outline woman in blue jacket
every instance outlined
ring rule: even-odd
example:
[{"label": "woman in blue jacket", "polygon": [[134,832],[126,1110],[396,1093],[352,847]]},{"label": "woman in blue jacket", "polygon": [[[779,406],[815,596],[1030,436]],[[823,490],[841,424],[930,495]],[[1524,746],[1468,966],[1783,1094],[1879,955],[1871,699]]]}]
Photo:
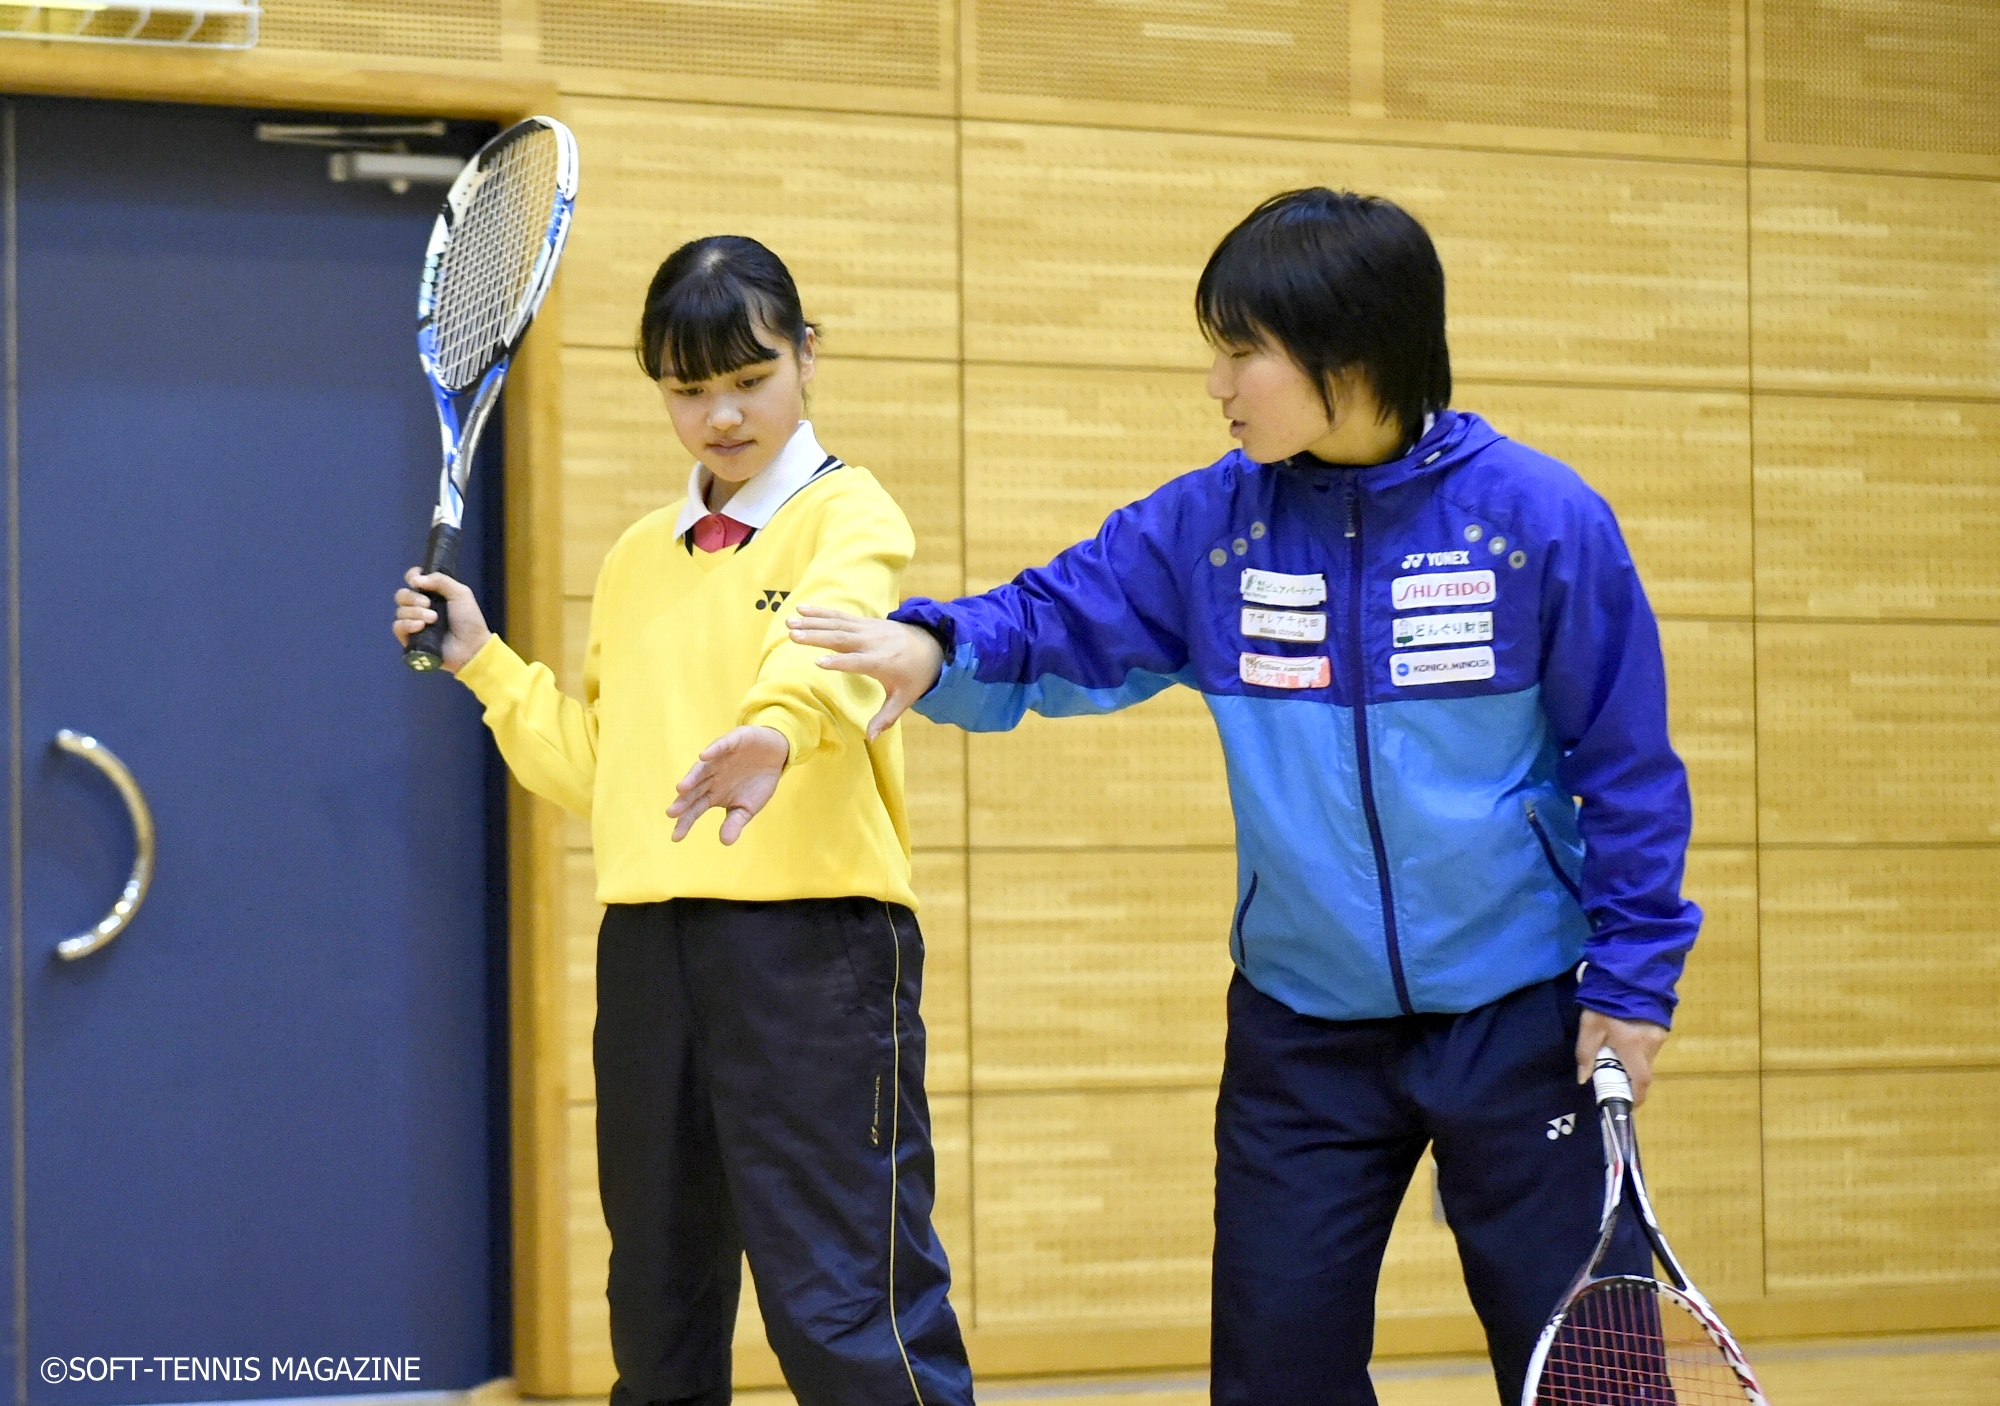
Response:
[{"label": "woman in blue jacket", "polygon": [[[1215,1401],[1272,1406],[1374,1403],[1368,1379],[1376,1280],[1394,1215],[1426,1144],[1434,1146],[1442,1196],[1505,1402],[1515,1402],[1536,1333],[1594,1242],[1604,1163],[1582,1081],[1601,1045],[1617,1050],[1643,1097],[1701,914],[1678,893],[1691,820],[1685,773],[1668,740],[1663,663],[1655,621],[1610,508],[1572,471],[1450,404],[1443,273],[1428,234],[1390,202],[1314,188],[1269,199],[1221,241],[1197,285],[1197,316],[1216,353],[1208,383],[1242,448],[1111,515],[1097,535],[992,592],[947,603],[914,599],[884,622],[802,608],[794,639],[831,650],[823,665],[873,675],[889,690],[877,729],[908,708],[972,730],[1010,729],[1029,709],[1050,716],[1111,712],[1179,683],[1202,692],[1222,736],[1238,836],[1228,1040],[1219,1099],[1212,1378]],[[1648,1251],[1627,1226],[1623,1265],[1644,1272]]]}]

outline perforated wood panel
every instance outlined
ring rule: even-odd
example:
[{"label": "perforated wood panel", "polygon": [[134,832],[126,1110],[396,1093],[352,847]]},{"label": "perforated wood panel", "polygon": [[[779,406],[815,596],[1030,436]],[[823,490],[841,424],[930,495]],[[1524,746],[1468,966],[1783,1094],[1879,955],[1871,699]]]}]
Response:
[{"label": "perforated wood panel", "polygon": [[1995,279],[1992,231],[2000,222],[2000,182],[1756,169],[1751,176],[1753,330],[1759,389],[1847,390],[1868,393],[1992,396],[2000,393],[2000,279]]},{"label": "perforated wood panel", "polygon": [[1656,614],[1749,616],[1752,596],[1750,420],[1746,395],[1522,386],[1460,382],[1453,399],[1461,407],[1479,412],[1505,433],[1570,464],[1612,504]]},{"label": "perforated wood panel", "polygon": [[1221,1067],[1225,991],[1231,974],[1227,935],[1235,889],[1235,857],[1230,851],[1121,853],[976,853],[971,862],[974,1090],[1095,1089],[1120,1085],[1214,1085]]},{"label": "perforated wood panel", "polygon": [[1217,404],[1203,393],[1201,376],[1186,372],[1142,372],[973,365],[966,368],[966,497],[968,590],[987,590],[1095,533],[1108,513],[1145,495],[1180,474],[1212,462],[1233,447]]},{"label": "perforated wood panel", "polygon": [[1289,188],[1325,183],[1389,196],[1406,204],[1431,229],[1447,272],[1455,372],[1461,376],[1741,387],[1745,378],[1744,173],[1741,169],[1308,142],[968,123],[964,129],[965,307],[968,352],[972,359],[1138,367],[1206,367],[1209,355],[1195,329],[1191,298],[1200,269],[1219,238],[1265,197]]},{"label": "perforated wood panel", "polygon": [[1779,1068],[1847,1068],[2000,1064],[2000,1027],[1994,1020],[1994,974],[2000,970],[2000,860],[1993,850],[1773,851],[1763,858],[1764,1039],[1767,1065]]},{"label": "perforated wood panel", "polygon": [[1725,0],[1633,0],[1611,7],[1591,0],[1383,0],[1383,90],[1388,118],[1718,139],[1730,136],[1739,104],[1733,53],[1739,46],[1740,6]]},{"label": "perforated wood panel", "polygon": [[1754,1297],[1763,1290],[1762,1201],[1766,1191],[1760,1139],[1759,1079],[1755,1074],[1665,1076],[1657,1080],[1635,1120],[1647,1182],[1667,1237],[1698,1286],[1717,1299]]},{"label": "perforated wood panel", "polygon": [[1213,1091],[1132,1091],[974,1095],[974,1233],[978,1251],[978,1321],[981,1327],[1131,1323],[1206,1323],[1209,1303],[1213,1181]]},{"label": "perforated wood panel", "polygon": [[1659,623],[1667,671],[1670,737],[1687,768],[1694,813],[1693,843],[1708,845],[1756,842],[1757,751],[1757,685],[1751,626],[1723,621],[1666,620]]},{"label": "perforated wood panel", "polygon": [[583,180],[564,278],[564,341],[620,349],[632,344],[646,288],[659,263],[680,243],[705,234],[736,233],[758,238],[785,259],[799,284],[806,315],[824,323],[826,353],[951,359],[957,356],[956,143],[950,122],[781,112],[645,101],[569,98],[562,107],[579,140]]},{"label": "perforated wood panel", "polygon": [[500,60],[503,0],[427,0],[419,6],[404,0],[262,0],[258,40],[259,48],[324,51],[483,61]]},{"label": "perforated wood panel", "polygon": [[2000,49],[1992,41],[1993,10],[1986,0],[1905,0],[1892,4],[1859,4],[1849,0],[1751,0],[1761,13],[1764,44],[1763,83],[1764,135],[1769,141],[1810,145],[2000,156],[2000,129],[1991,121],[1995,94],[2000,91]]},{"label": "perforated wood panel", "polygon": [[1759,1064],[1759,968],[1758,855],[1753,849],[1696,849],[1689,852],[1682,892],[1704,910],[1704,921],[1677,988],[1680,1002],[1674,1017],[1672,1034],[1657,1065],[1661,1074],[1755,1071]]},{"label": "perforated wood panel", "polygon": [[[921,1012],[927,1031],[928,1089],[940,1094],[963,1092],[968,1086],[968,1001],[966,891],[966,862],[961,852],[919,852],[913,859],[912,881],[919,903],[919,922],[926,950]],[[589,852],[569,853],[565,895],[563,1037],[567,1096],[571,1101],[589,1101],[595,1098],[591,1036],[596,1018],[595,987],[597,934],[604,910],[595,900],[594,866]]]},{"label": "perforated wood panel", "polygon": [[1220,745],[1209,711],[1194,691],[1174,686],[1145,703],[1111,716],[1046,719],[1031,715],[1013,732],[972,734],[968,747],[968,822],[972,846],[1013,848],[1227,846],[1235,840]]},{"label": "perforated wood panel", "polygon": [[2000,675],[2000,630],[1990,626],[1924,625],[1765,625],[1758,627],[1758,739],[1761,836],[1766,843],[1808,842],[1864,844],[1979,842],[2000,839]]},{"label": "perforated wood panel", "polygon": [[2000,1121],[2000,1072],[1928,1070],[1890,1073],[1766,1075],[1764,1099],[1768,1289],[1773,1292],[1925,1285],[2000,1283],[2000,1161],[1993,1157],[1993,1130]]},{"label": "perforated wood panel", "polygon": [[[598,1195],[594,1105],[578,1105],[570,1111],[567,1174],[569,1193],[569,1304],[572,1395],[605,1394],[617,1376],[610,1349],[608,1317],[604,1296],[610,1245]],[[971,1207],[970,1130],[968,1100],[962,1096],[933,1097],[930,1101],[937,1182],[933,1222],[955,1272],[951,1300],[962,1319],[969,1322],[976,1308],[970,1267]],[[746,1273],[735,1337],[737,1354],[770,1362],[751,1277]]]},{"label": "perforated wood panel", "polygon": [[1346,0],[1181,0],[1140,6],[1113,0],[969,0],[970,80],[979,94],[1154,105],[1169,103],[1277,114],[1345,114],[1347,106],[1349,68]]},{"label": "perforated wood panel", "polygon": [[718,43],[745,62],[731,65],[754,81],[852,84],[896,88],[938,89],[949,72],[950,57],[940,51],[941,18],[938,0],[829,0],[807,4],[781,0],[539,0],[542,55],[551,64],[709,76],[718,69]]},{"label": "perforated wood panel", "polygon": [[2000,460],[2000,408],[1983,404],[1759,396],[1757,405],[1758,608],[1767,614],[2000,620]]}]

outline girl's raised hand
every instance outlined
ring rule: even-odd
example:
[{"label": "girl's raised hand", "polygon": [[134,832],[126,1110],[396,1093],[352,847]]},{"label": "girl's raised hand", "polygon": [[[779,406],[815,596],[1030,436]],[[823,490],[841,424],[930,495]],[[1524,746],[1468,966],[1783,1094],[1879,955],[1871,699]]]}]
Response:
[{"label": "girl's raised hand", "polygon": [[395,592],[397,608],[392,628],[399,644],[404,644],[437,618],[424,592],[438,595],[446,599],[449,624],[441,655],[443,667],[453,674],[482,648],[491,635],[471,589],[453,578],[442,574],[425,575],[415,566],[406,573],[406,587]]},{"label": "girl's raised hand", "polygon": [[769,727],[743,726],[730,731],[703,750],[698,761],[677,785],[678,797],[666,810],[677,822],[672,841],[681,842],[706,810],[717,807],[726,811],[720,831],[721,843],[730,846],[773,796],[789,759],[789,744],[783,734]]},{"label": "girl's raised hand", "polygon": [[867,740],[873,741],[936,683],[945,663],[939,642],[927,631],[899,622],[854,616],[822,606],[802,605],[787,623],[793,643],[833,651],[819,660],[820,667],[866,675],[883,684],[887,694],[884,704],[867,727]]}]

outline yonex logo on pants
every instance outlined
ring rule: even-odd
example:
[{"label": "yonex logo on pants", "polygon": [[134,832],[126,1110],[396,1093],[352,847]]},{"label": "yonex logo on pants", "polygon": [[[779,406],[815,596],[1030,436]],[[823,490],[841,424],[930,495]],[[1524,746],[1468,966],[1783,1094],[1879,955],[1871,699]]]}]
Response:
[{"label": "yonex logo on pants", "polygon": [[1572,1134],[1576,1121],[1576,1114],[1568,1114],[1560,1117],[1548,1120],[1548,1130],[1545,1136],[1551,1141]]}]

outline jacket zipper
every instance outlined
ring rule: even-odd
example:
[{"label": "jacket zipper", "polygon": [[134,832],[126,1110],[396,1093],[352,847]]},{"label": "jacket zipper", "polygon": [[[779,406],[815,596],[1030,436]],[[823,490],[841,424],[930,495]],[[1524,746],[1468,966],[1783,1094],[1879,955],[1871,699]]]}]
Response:
[{"label": "jacket zipper", "polygon": [[1258,874],[1253,871],[1251,880],[1244,897],[1237,908],[1233,925],[1233,957],[1240,966],[1245,962],[1245,951],[1243,935],[1243,924],[1248,911],[1257,893],[1259,878]]},{"label": "jacket zipper", "polygon": [[1575,901],[1582,904],[1579,886],[1569,876],[1558,861],[1553,845],[1540,821],[1534,802],[1531,798],[1525,802],[1528,822],[1542,848],[1545,857],[1554,875]]},{"label": "jacket zipper", "polygon": [[1374,794],[1366,716],[1366,655],[1362,635],[1363,618],[1364,560],[1360,526],[1358,469],[1346,472],[1346,536],[1350,543],[1350,645],[1355,693],[1353,712],[1360,790],[1377,868],[1387,956],[1399,1007],[1404,1014],[1415,1014],[1402,964],[1386,850]]}]

